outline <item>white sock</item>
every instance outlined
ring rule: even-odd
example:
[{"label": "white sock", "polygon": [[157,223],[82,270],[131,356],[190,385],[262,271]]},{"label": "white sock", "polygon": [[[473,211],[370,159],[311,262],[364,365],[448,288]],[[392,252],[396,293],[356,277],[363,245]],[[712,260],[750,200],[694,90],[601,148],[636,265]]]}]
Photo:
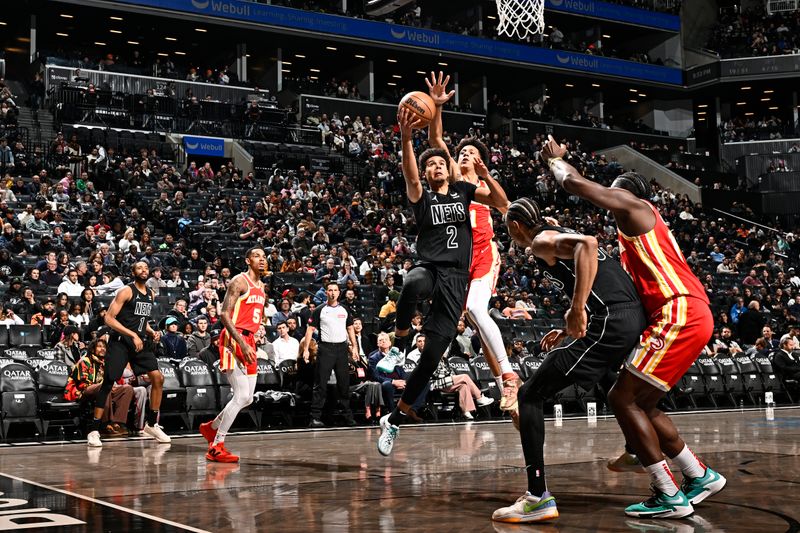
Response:
[{"label": "white sock", "polygon": [[703,477],[706,472],[706,467],[694,454],[686,444],[682,450],[678,455],[671,459],[674,464],[679,468],[685,477],[692,478],[696,478]]},{"label": "white sock", "polygon": [[497,384],[499,390],[502,391],[503,387],[503,380],[501,376],[495,376],[495,378],[494,378]]},{"label": "white sock", "polygon": [[661,491],[669,496],[673,496],[678,492],[679,488],[670,470],[666,460],[664,460],[649,466],[645,467],[650,477],[652,484]]}]

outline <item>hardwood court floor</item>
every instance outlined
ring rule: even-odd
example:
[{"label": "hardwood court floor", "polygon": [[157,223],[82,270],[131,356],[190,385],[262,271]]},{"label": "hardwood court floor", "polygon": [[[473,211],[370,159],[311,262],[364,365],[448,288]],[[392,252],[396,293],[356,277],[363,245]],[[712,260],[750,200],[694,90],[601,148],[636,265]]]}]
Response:
[{"label": "hardwood court floor", "polygon": [[[482,423],[403,427],[390,458],[381,457],[375,449],[377,428],[252,434],[228,437],[228,448],[242,456],[241,465],[208,464],[203,457],[206,447],[200,437],[174,438],[172,445],[158,445],[148,440],[109,442],[101,449],[87,449],[85,443],[0,447],[1,498],[13,497],[87,523],[62,528],[66,531],[178,531],[180,524],[207,531],[331,532],[350,531],[381,532],[423,531],[506,532],[547,531],[769,532],[800,531],[800,409],[778,409],[768,421],[763,410],[681,415],[674,418],[686,440],[698,455],[729,479],[725,491],[698,506],[693,518],[674,522],[627,519],[621,509],[648,494],[648,481],[645,475],[610,473],[604,462],[619,453],[623,439],[614,419],[601,420],[591,428],[585,419],[567,420],[558,428],[549,420],[546,453],[550,488],[557,500],[561,518],[550,524],[519,526],[491,523],[491,511],[512,502],[526,489],[519,436],[510,423]],[[0,515],[0,529],[12,529]]]}]

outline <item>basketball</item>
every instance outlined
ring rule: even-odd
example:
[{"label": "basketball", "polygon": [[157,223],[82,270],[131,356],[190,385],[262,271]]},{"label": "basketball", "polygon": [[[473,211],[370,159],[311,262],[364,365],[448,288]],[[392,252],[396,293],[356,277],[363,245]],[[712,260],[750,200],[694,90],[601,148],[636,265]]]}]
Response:
[{"label": "basketball", "polygon": [[433,100],[427,93],[420,91],[414,91],[406,94],[399,103],[398,110],[404,107],[413,113],[418,117],[424,120],[424,124],[420,127],[427,127],[433,118],[435,111],[435,104]]}]

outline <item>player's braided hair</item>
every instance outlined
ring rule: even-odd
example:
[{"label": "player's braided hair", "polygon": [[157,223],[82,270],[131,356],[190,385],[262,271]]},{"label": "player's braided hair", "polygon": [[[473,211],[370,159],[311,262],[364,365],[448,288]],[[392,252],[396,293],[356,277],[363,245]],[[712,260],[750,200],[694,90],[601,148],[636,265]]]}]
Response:
[{"label": "player's braided hair", "polygon": [[621,188],[627,190],[632,193],[637,197],[641,199],[648,199],[651,194],[651,187],[649,182],[640,174],[631,171],[622,174],[615,179],[610,187]]},{"label": "player's braided hair", "polygon": [[489,151],[486,145],[476,137],[468,137],[463,139],[457,146],[455,152],[455,158],[458,159],[462,149],[466,146],[473,146],[478,152],[480,157],[485,165],[489,165]]},{"label": "player's braided hair", "polygon": [[525,226],[530,228],[534,228],[542,222],[541,212],[537,202],[529,198],[521,198],[511,203],[506,214],[506,219],[516,221]]}]

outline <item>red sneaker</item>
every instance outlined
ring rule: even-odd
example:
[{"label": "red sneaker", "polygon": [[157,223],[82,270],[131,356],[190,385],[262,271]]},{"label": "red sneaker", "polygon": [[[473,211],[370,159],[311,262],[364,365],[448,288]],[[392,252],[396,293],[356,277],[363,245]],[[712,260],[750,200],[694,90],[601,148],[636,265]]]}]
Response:
[{"label": "red sneaker", "polygon": [[206,459],[210,461],[224,463],[235,463],[239,461],[239,457],[230,453],[224,446],[224,442],[219,444],[210,446],[206,455]]},{"label": "red sneaker", "polygon": [[199,430],[202,436],[206,439],[209,444],[213,443],[217,433],[217,430],[212,427],[212,420],[201,424],[200,423]]}]

